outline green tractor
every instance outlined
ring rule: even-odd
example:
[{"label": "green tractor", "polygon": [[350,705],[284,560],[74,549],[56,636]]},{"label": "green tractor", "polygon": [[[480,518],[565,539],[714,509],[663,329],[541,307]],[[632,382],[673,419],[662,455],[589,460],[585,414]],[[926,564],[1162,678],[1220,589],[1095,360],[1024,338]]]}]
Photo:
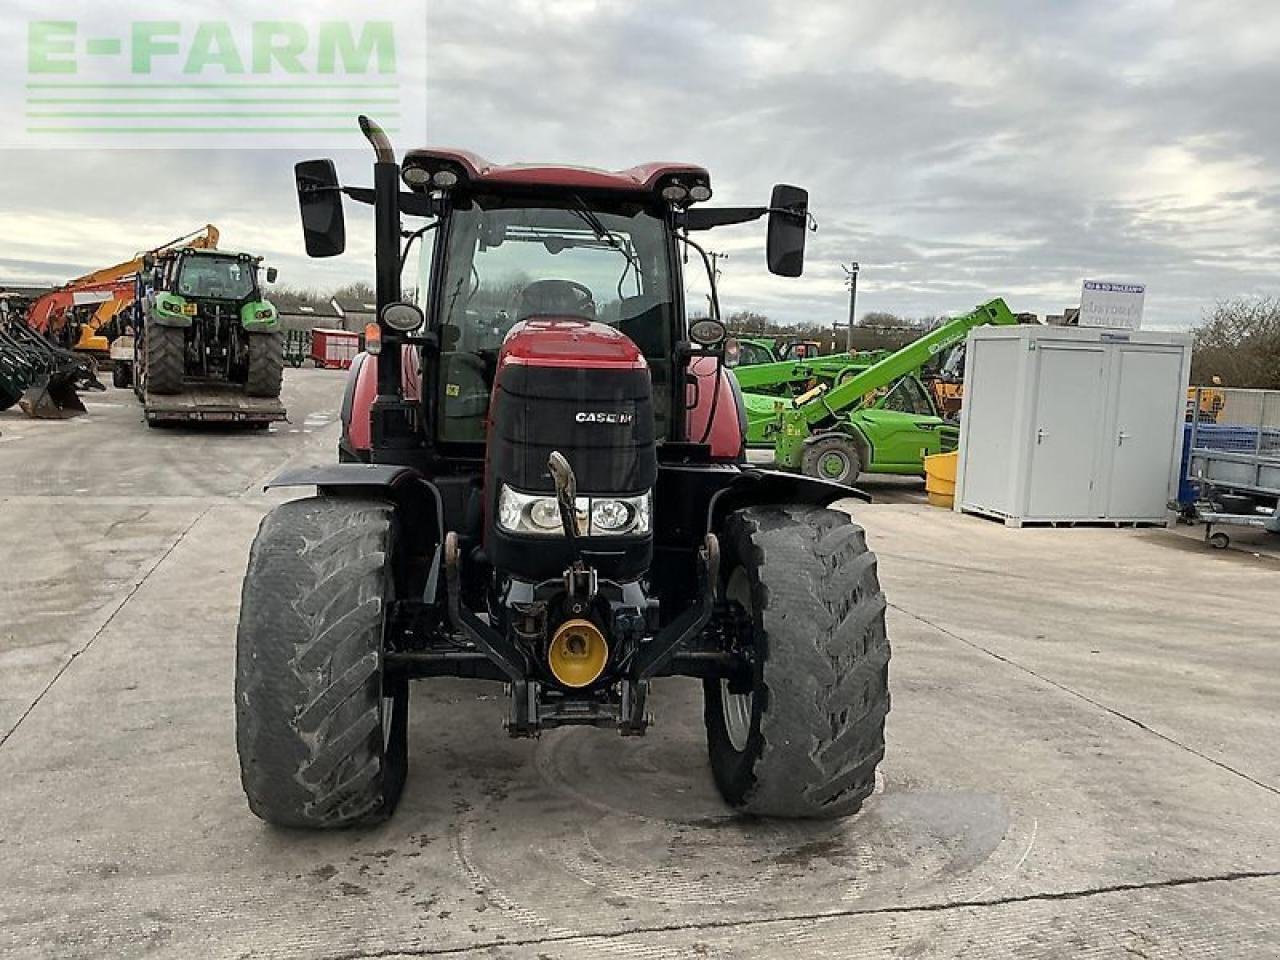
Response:
[{"label": "green tractor", "polygon": [[125,367],[116,377],[117,386],[131,385],[146,409],[148,422],[205,420],[246,422],[263,425],[285,417],[280,401],[285,349],[277,310],[264,296],[258,279],[261,272],[269,284],[276,278],[275,268],[261,269],[261,257],[225,251],[187,248],[147,259],[138,275],[133,335],[113,342],[112,358]]}]

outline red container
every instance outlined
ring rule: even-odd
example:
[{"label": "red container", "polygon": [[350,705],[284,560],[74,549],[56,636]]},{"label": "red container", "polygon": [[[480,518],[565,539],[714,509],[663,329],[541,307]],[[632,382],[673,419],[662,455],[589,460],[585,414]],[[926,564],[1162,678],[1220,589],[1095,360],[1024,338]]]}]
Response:
[{"label": "red container", "polygon": [[359,334],[351,331],[328,329],[313,329],[312,334],[311,357],[317,367],[333,369],[348,369],[359,350]]}]

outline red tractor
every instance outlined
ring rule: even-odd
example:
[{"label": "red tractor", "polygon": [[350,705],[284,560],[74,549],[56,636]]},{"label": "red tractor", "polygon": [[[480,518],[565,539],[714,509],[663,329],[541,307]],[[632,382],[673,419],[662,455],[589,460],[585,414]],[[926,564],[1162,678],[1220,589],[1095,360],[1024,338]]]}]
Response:
[{"label": "red tractor", "polygon": [[[463,151],[415,149],[400,163],[381,128],[360,118],[376,156],[373,188],[342,187],[331,160],[301,162],[295,172],[309,255],[336,256],[345,248],[343,196],[374,206],[378,316],[347,384],[339,464],[288,471],[274,486],[315,486],[317,495],[280,504],[263,521],[249,557],[239,622],[236,683],[237,737],[244,789],[257,816],[284,826],[326,828],[376,821],[393,812],[405,781],[409,680],[447,676],[505,683],[507,733],[525,738],[564,725],[589,725],[640,736],[649,722],[648,692],[655,677],[683,675],[702,679],[711,771],[727,803],[760,816],[832,818],[854,813],[873,789],[889,704],[884,599],[863,531],[831,503],[861,494],[849,487],[749,466],[744,457],[745,418],[734,376],[723,364],[724,331],[713,289],[711,320],[686,322],[681,267],[690,257],[713,277],[694,232],[768,217],[768,269],[784,277],[801,274],[808,218],[805,191],[776,186],[769,207],[702,207],[712,194],[708,172],[696,166],[655,162],[616,173],[563,166],[496,165]],[[410,239],[434,232],[417,306],[401,301],[402,217],[426,218]]]}]

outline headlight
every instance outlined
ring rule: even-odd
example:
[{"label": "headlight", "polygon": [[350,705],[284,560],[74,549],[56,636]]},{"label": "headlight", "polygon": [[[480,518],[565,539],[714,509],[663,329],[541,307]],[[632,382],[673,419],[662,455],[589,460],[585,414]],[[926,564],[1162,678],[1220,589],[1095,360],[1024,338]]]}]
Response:
[{"label": "headlight", "polygon": [[[645,535],[650,532],[651,495],[646,493],[635,497],[596,497],[578,496],[576,503],[576,512],[580,531],[585,527],[587,536]],[[520,493],[503,484],[500,492],[497,513],[498,526],[509,533],[539,536],[564,536],[558,504],[554,496]]]},{"label": "headlight", "polygon": [[610,533],[625,529],[631,524],[633,510],[625,501],[617,499],[599,499],[592,502],[590,514],[592,530]]},{"label": "headlight", "polygon": [[529,520],[539,529],[552,532],[558,532],[563,528],[558,503],[554,498],[539,498],[532,501],[529,507]]}]

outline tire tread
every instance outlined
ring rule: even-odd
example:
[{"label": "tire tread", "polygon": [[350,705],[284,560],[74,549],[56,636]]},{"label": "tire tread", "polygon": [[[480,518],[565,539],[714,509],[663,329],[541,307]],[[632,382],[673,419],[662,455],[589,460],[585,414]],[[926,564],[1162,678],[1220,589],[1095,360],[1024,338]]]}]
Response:
[{"label": "tire tread", "polygon": [[393,506],[380,501],[314,497],[282,504],[264,518],[252,549],[243,588],[236,674],[237,742],[244,788],[252,811],[267,822],[294,827],[328,828],[378,821],[391,813],[403,782],[403,743],[385,752],[382,734],[383,689],[382,642],[388,557],[392,539]]},{"label": "tire tread", "polygon": [[886,601],[880,589],[875,555],[867,549],[864,531],[843,512],[800,506],[749,507],[731,516],[725,533],[742,562],[755,567],[753,602],[758,607],[762,629],[757,652],[763,659],[758,696],[762,696],[758,753],[752,766],[752,781],[738,800],[744,811],[768,816],[833,818],[855,813],[874,788],[874,772],[884,752],[884,722],[890,706],[886,672],[891,653],[884,620]]}]

